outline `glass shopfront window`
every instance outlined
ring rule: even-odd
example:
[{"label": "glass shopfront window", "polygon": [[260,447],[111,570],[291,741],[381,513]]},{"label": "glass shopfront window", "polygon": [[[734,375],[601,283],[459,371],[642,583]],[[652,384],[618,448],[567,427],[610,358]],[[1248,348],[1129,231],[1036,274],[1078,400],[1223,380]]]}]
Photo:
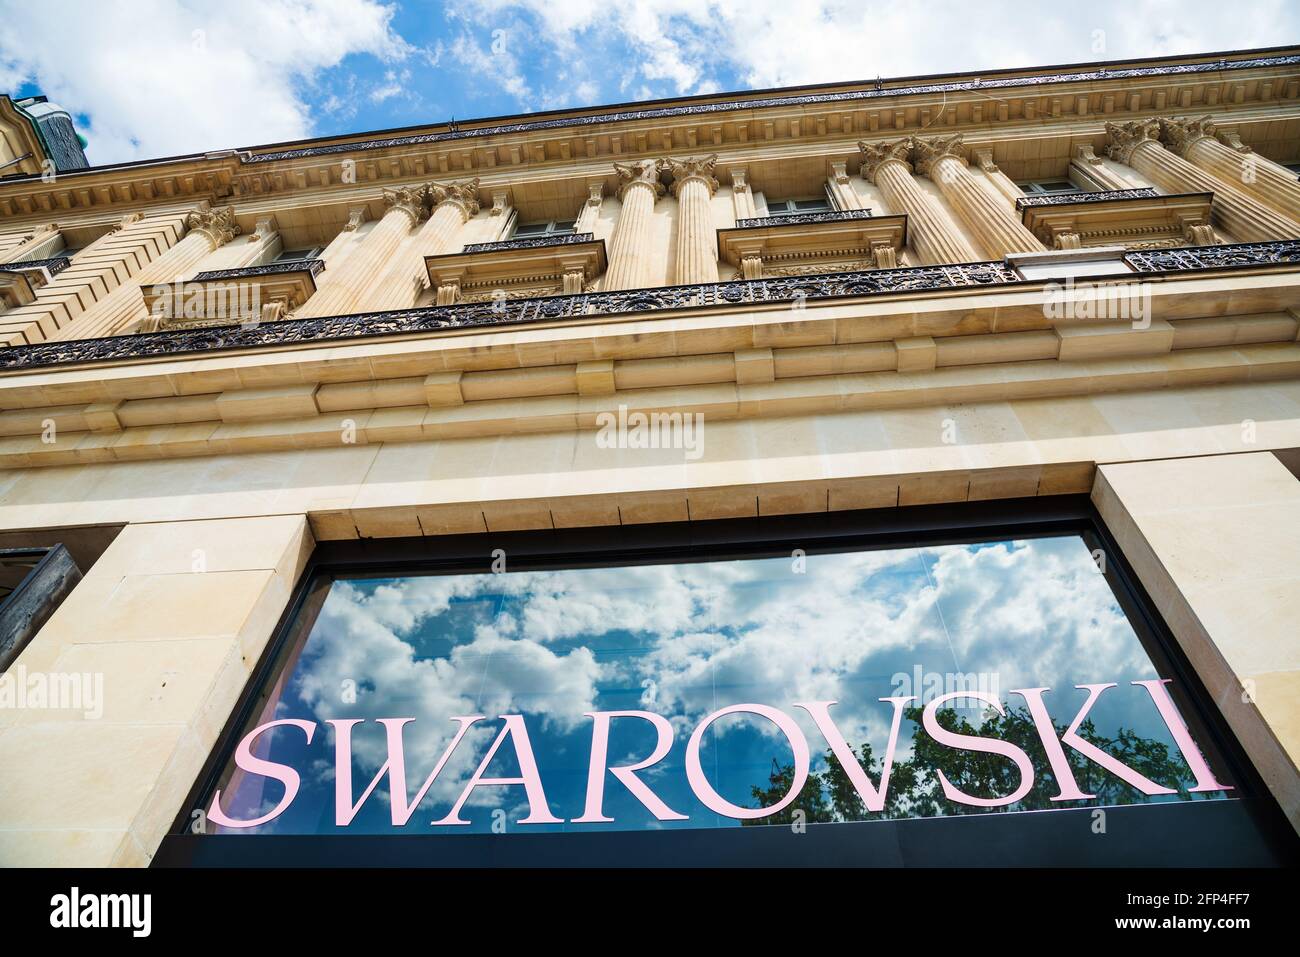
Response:
[{"label": "glass shopfront window", "polygon": [[1078,533],[868,550],[789,550],[760,557],[517,570],[503,553],[497,573],[318,575],[276,660],[277,671],[257,698],[204,802],[207,833],[238,835],[428,835],[712,829],[1013,814],[1048,809],[1223,801],[1236,798],[1238,783],[1140,623],[1129,618],[1100,567],[1106,558]]}]

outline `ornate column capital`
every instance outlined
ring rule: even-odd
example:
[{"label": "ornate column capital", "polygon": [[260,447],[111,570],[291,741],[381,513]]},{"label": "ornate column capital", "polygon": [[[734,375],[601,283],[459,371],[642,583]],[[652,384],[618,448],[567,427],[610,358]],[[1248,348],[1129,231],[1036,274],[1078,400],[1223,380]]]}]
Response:
[{"label": "ornate column capital", "polygon": [[117,223],[109,229],[109,234],[115,233],[143,220],[143,214],[139,212],[134,212],[123,215]]},{"label": "ornate column capital", "polygon": [[478,213],[480,206],[478,199],[479,178],[475,177],[468,180],[444,184],[434,183],[427,184],[426,188],[431,207],[435,209],[447,204],[458,205],[465,221]]},{"label": "ornate column capital", "polygon": [[348,213],[348,220],[341,230],[345,232],[351,232],[356,230],[368,219],[369,213],[368,208],[364,205],[360,205],[349,208]]},{"label": "ornate column capital", "polygon": [[385,188],[382,193],[383,201],[387,209],[391,210],[395,209],[403,211],[409,215],[413,224],[419,222],[426,214],[425,195],[427,190],[424,186],[409,187]]},{"label": "ornate column capital", "polygon": [[982,171],[987,174],[1000,172],[1000,168],[996,164],[993,159],[992,148],[982,148],[974,151],[977,164]]},{"label": "ornate column capital", "polygon": [[913,136],[911,140],[915,167],[918,174],[929,176],[939,160],[949,158],[959,161],[963,166],[967,164],[963,143],[963,134],[957,133],[946,136],[941,136],[926,140]]},{"label": "ornate column capital", "polygon": [[894,142],[870,143],[859,141],[858,147],[862,157],[861,176],[874,184],[877,171],[886,162],[898,162],[903,164],[910,173],[912,169],[910,160],[911,154],[911,145],[908,139],[904,138]]},{"label": "ornate column capital", "polygon": [[1244,154],[1253,152],[1253,148],[1247,145],[1242,142],[1238,133],[1220,131],[1216,134],[1219,141],[1234,151],[1240,153]]},{"label": "ornate column capital", "polygon": [[659,164],[661,170],[669,172],[673,178],[672,190],[675,197],[679,194],[681,187],[692,180],[698,180],[705,184],[711,197],[719,187],[719,183],[713,174],[717,159],[717,153],[706,156],[681,159],[665,158]]},{"label": "ornate column capital", "polygon": [[1147,143],[1158,143],[1159,121],[1155,119],[1131,121],[1121,125],[1107,122],[1105,128],[1109,141],[1107,152],[1108,157],[1129,166],[1134,150]]},{"label": "ornate column capital", "polygon": [[186,215],[185,224],[188,232],[199,232],[205,234],[211,242],[214,249],[223,245],[233,239],[241,230],[235,220],[233,206],[217,209],[203,208],[192,210]]},{"label": "ornate column capital", "polygon": [[1080,163],[1095,166],[1103,165],[1100,157],[1096,156],[1093,145],[1090,143],[1076,144],[1074,160]]},{"label": "ornate column capital", "polygon": [[658,179],[658,164],[653,160],[645,160],[627,164],[613,163],[614,169],[619,178],[617,195],[621,202],[629,188],[638,185],[648,186],[653,190],[653,194],[656,198],[665,194],[665,189]]},{"label": "ornate column capital", "polygon": [[1209,115],[1196,119],[1186,118],[1182,119],[1162,118],[1158,120],[1162,141],[1171,151],[1185,158],[1189,149],[1197,142],[1203,139],[1214,138],[1218,130]]},{"label": "ornate column capital", "polygon": [[249,243],[265,242],[271,234],[278,231],[278,223],[274,214],[268,214],[257,219],[255,223],[255,232],[247,238]]}]

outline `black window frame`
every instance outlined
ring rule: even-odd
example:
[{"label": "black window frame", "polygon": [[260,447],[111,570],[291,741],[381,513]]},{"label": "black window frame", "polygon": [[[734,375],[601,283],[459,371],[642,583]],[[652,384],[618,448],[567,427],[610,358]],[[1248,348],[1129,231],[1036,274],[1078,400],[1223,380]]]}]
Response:
[{"label": "black window frame", "polygon": [[[819,196],[796,197],[774,200],[765,200],[769,218],[778,218],[812,213],[831,212],[837,211],[837,206],[828,189],[825,195]],[[814,207],[807,205],[814,203],[819,204]],[[805,204],[804,208],[800,208],[799,204]]]},{"label": "black window frame", "polygon": [[[577,219],[570,220],[566,219],[552,219],[543,221],[517,222],[511,227],[510,239],[531,239],[572,235],[577,234]],[[522,234],[518,233],[520,229],[532,230]],[[544,228],[540,230],[534,229],[539,226]]]},{"label": "black window frame", "polygon": [[[970,503],[674,523],[414,538],[335,541],[318,543],[266,649],[153,861],[153,866],[456,866],[1063,866],[1293,866],[1300,861],[1300,840],[1241,747],[1086,495],[1065,495]],[[1104,553],[1106,578],[1158,672],[1173,678],[1180,709],[1196,738],[1214,745],[1237,787],[1234,797],[1222,800],[1106,806],[1108,839],[1093,832],[1095,807],[807,825],[805,834],[778,827],[555,833],[376,835],[207,835],[190,833],[193,813],[211,793],[264,689],[271,688],[289,647],[316,620],[301,613],[324,599],[332,576],[483,573],[490,571],[493,549],[505,549],[511,571],[711,560],[822,551],[960,544],[1076,533]]]}]

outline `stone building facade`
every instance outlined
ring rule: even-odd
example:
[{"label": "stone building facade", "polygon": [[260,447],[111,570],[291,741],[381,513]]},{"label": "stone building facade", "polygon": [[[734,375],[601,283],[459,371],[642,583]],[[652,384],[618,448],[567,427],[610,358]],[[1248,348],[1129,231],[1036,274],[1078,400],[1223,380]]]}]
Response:
[{"label": "stone building facade", "polygon": [[[67,548],[81,577],[12,648],[7,675],[102,675],[102,714],[66,707],[0,707],[0,862],[143,866],[187,832],[197,785],[229,755],[241,703],[258,694],[313,561],[330,548],[494,549],[497,543],[592,530],[722,535],[731,522],[887,523],[924,513],[963,523],[1066,501],[1091,510],[1214,715],[1260,782],[1257,797],[1300,826],[1300,311],[1300,51],[1288,49],[735,94],[281,144],[0,181],[0,548]],[[597,441],[611,420],[636,416],[702,417],[702,442],[674,449]]]}]

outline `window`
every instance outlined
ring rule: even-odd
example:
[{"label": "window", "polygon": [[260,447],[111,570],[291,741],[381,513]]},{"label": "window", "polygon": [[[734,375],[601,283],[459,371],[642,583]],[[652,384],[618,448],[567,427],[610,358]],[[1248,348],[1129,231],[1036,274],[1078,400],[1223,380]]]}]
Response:
[{"label": "window", "polygon": [[16,660],[28,643],[81,578],[81,572],[67,548],[60,544],[49,547],[21,548],[0,548],[0,674]]},{"label": "window", "polygon": [[322,250],[322,247],[312,247],[299,249],[283,250],[271,261],[277,263],[297,262],[305,261],[317,258]]},{"label": "window", "polygon": [[512,238],[517,239],[534,238],[574,234],[577,220],[549,220],[545,221],[516,225]]},{"label": "window", "polygon": [[1030,181],[1017,184],[1026,195],[1062,194],[1087,192],[1068,180],[1047,180],[1045,181]]},{"label": "window", "polygon": [[833,207],[827,197],[817,198],[777,200],[767,200],[768,215],[775,217],[800,214],[832,211]]},{"label": "window", "polygon": [[[206,842],[255,848],[257,834],[306,835],[344,841],[379,835],[418,837],[433,856],[467,853],[448,834],[687,832],[702,850],[720,833],[767,825],[850,824],[836,839],[851,841],[923,818],[944,818],[984,829],[1028,811],[1152,808],[1144,835],[1160,835],[1159,805],[1202,808],[1225,819],[1242,813],[1243,786],[1182,676],[1113,568],[1101,574],[1093,532],[1055,530],[880,545],[801,537],[801,548],[714,546],[718,554],[634,551],[613,557],[589,549],[539,558],[511,548],[507,571],[320,566],[304,589],[299,610],[196,800],[206,813]],[[1173,847],[1196,842],[1191,831],[1175,835]],[[1252,854],[1267,846],[1251,837],[1242,844]]]}]

